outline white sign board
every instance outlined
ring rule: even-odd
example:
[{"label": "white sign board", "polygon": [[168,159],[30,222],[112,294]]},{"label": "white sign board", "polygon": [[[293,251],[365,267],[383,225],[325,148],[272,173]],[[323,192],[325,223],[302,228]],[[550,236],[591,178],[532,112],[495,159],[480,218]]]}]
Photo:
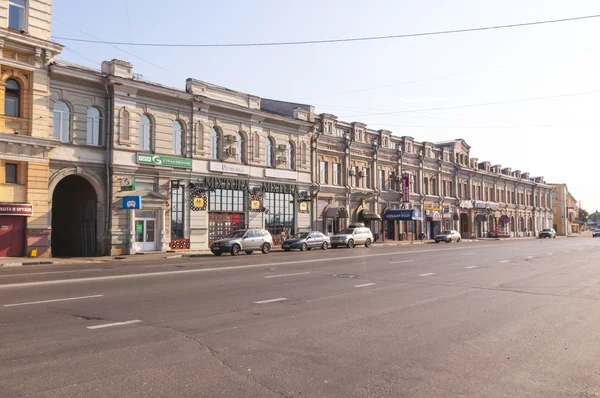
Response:
[{"label": "white sign board", "polygon": [[286,179],[297,180],[297,172],[288,170],[274,169],[266,168],[265,171],[265,177],[268,177]]},{"label": "white sign board", "polygon": [[247,175],[251,174],[250,173],[250,167],[246,165],[237,164],[233,164],[218,162],[210,162],[209,166],[209,170],[218,172],[231,173]]}]

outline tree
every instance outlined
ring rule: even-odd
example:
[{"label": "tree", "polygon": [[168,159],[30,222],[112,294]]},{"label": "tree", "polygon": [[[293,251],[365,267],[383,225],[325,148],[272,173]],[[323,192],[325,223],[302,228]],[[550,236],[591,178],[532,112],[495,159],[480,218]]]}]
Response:
[{"label": "tree", "polygon": [[578,218],[581,223],[585,223],[588,221],[589,217],[589,212],[582,208],[579,209]]}]

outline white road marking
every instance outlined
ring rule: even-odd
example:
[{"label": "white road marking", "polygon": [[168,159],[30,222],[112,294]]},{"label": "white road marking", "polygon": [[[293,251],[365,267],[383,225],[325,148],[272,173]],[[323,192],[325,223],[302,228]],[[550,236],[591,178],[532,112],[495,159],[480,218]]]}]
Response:
[{"label": "white road marking", "polygon": [[23,276],[34,275],[55,274],[69,273],[78,272],[83,272],[98,271],[103,269],[83,269],[85,270],[81,270],[59,271],[53,271],[55,272],[50,271],[46,272],[24,273],[12,274],[4,275],[0,275],[0,277],[6,277]]},{"label": "white road marking", "polygon": [[[366,258],[365,254],[354,256],[327,258],[318,258],[307,260],[291,261],[245,265],[211,268],[193,269],[166,271],[144,273],[93,277],[46,281],[16,283],[0,285],[0,289],[23,287],[43,286],[84,282],[104,281],[113,280],[163,276],[170,275],[223,271],[229,271],[279,265],[287,265],[305,263],[320,263],[328,261],[337,261],[351,259]],[[397,254],[412,254],[433,252],[459,250],[463,250],[462,246],[457,248],[437,249],[418,250],[384,253],[369,253],[368,258],[383,256],[391,256]],[[496,245],[482,245],[471,248],[476,249],[494,247]]]},{"label": "white road marking", "polygon": [[552,252],[548,253],[546,254],[548,255],[553,255],[555,253],[550,253]]},{"label": "white road marking", "polygon": [[105,328],[117,326],[127,325],[142,322],[141,320],[129,320],[131,321],[119,322],[111,323],[92,326],[88,326],[87,329],[92,329],[90,330]]},{"label": "white road marking", "polygon": [[401,260],[403,261],[398,261],[390,262],[390,264],[397,264],[404,263],[413,262],[416,260]]},{"label": "white road marking", "polygon": [[468,252],[467,253],[462,253],[461,255],[465,256],[468,255],[472,255],[476,253]]},{"label": "white road marking", "polygon": [[526,259],[530,259],[534,257],[535,256],[527,256]]},{"label": "white road marking", "polygon": [[281,297],[283,298],[279,298],[273,299],[265,300],[254,302],[256,304],[263,304],[276,302],[280,302],[288,300],[289,299],[285,298]]},{"label": "white road marking", "polygon": [[11,304],[7,304],[3,306],[5,307],[9,307],[26,305],[39,304],[67,301],[84,299],[93,298],[103,297],[103,295],[94,295],[90,296],[86,296],[67,298],[49,300],[30,302],[19,303]]},{"label": "white road marking", "polygon": [[436,273],[426,273],[424,274],[423,274],[417,275],[421,277],[433,275]]},{"label": "white road marking", "polygon": [[273,278],[275,278],[291,276],[303,275],[310,274],[310,272],[302,272],[300,273],[292,273],[288,274],[272,275],[263,277],[266,279]]},{"label": "white road marking", "polygon": [[566,253],[567,253],[571,252],[568,250],[563,251]]},{"label": "white road marking", "polygon": [[366,284],[355,285],[354,288],[360,288],[370,286],[376,285],[376,283],[364,283]]},{"label": "white road marking", "polygon": [[468,266],[463,268],[465,268],[466,269],[470,269],[478,267],[476,266]]},{"label": "white road marking", "polygon": [[507,263],[510,261],[508,260],[503,260],[499,261],[499,263]]}]

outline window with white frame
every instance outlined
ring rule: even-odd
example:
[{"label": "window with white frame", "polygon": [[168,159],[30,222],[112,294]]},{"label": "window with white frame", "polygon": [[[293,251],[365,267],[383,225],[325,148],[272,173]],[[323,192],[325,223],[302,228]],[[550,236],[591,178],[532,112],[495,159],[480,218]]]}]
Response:
[{"label": "window with white frame", "polygon": [[267,138],[265,142],[265,154],[266,166],[271,168],[274,164],[274,141],[272,137],[267,137]]},{"label": "window with white frame", "polygon": [[388,190],[392,191],[395,190],[395,185],[396,181],[395,180],[395,174],[393,171],[389,171],[388,174]]},{"label": "window with white frame", "polygon": [[184,132],[181,123],[178,121],[174,121],[172,128],[172,144],[173,154],[182,156],[184,153]]},{"label": "window with white frame", "polygon": [[141,151],[151,151],[151,127],[152,127],[150,119],[147,115],[142,115],[140,118],[139,132],[140,138],[140,142],[139,143]]},{"label": "window with white frame", "polygon": [[362,171],[362,187],[365,188],[370,188],[369,173],[369,169],[367,168],[363,168]]},{"label": "window with white frame", "polygon": [[213,127],[210,132],[210,160],[221,160],[221,136],[220,132]]},{"label": "window with white frame", "polygon": [[351,182],[351,186],[353,187],[357,187],[358,185],[358,179],[357,181],[358,175],[358,167],[356,166],[354,166],[350,168]]},{"label": "window with white frame", "polygon": [[16,80],[12,79],[8,79],[5,83],[5,109],[4,113],[6,116],[19,117],[20,115],[20,98],[21,94],[20,85]]},{"label": "window with white frame", "polygon": [[101,144],[101,122],[100,111],[94,107],[90,107],[87,111],[86,139],[87,145],[100,146]]},{"label": "window with white frame", "polygon": [[333,185],[340,185],[341,183],[341,165],[338,163],[333,163]]},{"label": "window with white frame", "polygon": [[235,144],[236,150],[235,158],[236,162],[242,163],[246,159],[244,158],[245,148],[245,139],[243,134],[241,133],[236,133],[236,140]]},{"label": "window with white frame", "polygon": [[286,163],[287,168],[295,170],[296,166],[296,149],[294,141],[290,141],[287,146]]},{"label": "window with white frame", "polygon": [[327,184],[327,173],[328,163],[324,161],[320,161],[320,166],[319,171],[320,169],[319,175],[320,177],[319,178],[320,184]]},{"label": "window with white frame", "polygon": [[61,101],[59,101],[54,104],[53,111],[53,138],[62,142],[70,142],[70,110],[67,104]]},{"label": "window with white frame", "polygon": [[386,186],[385,181],[385,170],[379,170],[379,187],[381,190],[385,190]]},{"label": "window with white frame", "polygon": [[20,31],[25,29],[26,4],[26,0],[9,0],[9,16],[8,27],[11,29],[18,30]]}]

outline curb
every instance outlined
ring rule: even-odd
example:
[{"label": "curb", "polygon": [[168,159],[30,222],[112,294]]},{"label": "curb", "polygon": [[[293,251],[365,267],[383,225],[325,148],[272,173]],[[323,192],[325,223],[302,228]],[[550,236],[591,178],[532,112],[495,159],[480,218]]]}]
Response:
[{"label": "curb", "polygon": [[52,261],[33,261],[29,262],[16,262],[4,263],[0,264],[0,267],[16,267],[20,266],[37,265],[45,265],[56,264],[56,262]]}]

